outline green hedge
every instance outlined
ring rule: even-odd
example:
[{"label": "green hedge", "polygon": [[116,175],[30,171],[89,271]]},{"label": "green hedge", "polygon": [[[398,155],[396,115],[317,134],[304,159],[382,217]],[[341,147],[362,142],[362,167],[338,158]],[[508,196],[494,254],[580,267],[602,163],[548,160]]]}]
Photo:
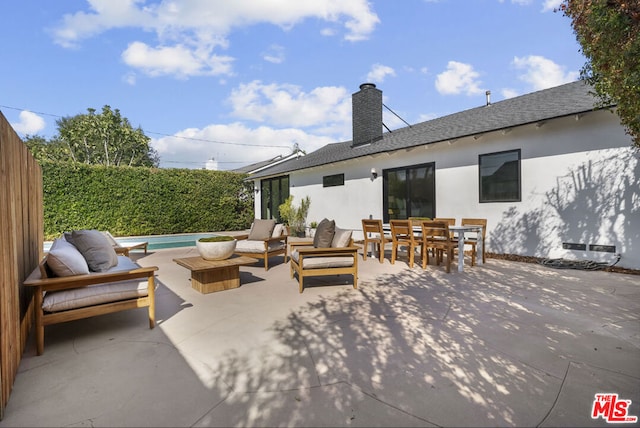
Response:
[{"label": "green hedge", "polygon": [[254,199],[251,183],[242,181],[247,175],[224,171],[130,167],[111,167],[77,164],[42,162],[43,176],[44,223],[45,239],[53,239],[65,231],[84,229],[109,230],[114,236],[126,236],[238,230],[248,228],[254,216]]}]

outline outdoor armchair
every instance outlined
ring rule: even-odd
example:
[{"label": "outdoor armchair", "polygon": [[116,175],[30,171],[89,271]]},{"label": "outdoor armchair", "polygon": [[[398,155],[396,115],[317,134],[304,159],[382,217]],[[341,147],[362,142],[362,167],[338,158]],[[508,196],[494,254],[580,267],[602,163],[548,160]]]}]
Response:
[{"label": "outdoor armchair", "polygon": [[312,276],[322,276],[348,274],[353,276],[353,288],[357,290],[357,271],[358,247],[353,245],[352,231],[335,227],[335,222],[324,219],[318,226],[313,242],[291,243],[290,271],[292,279],[297,273],[299,285],[299,292],[302,293],[304,288],[304,278]]},{"label": "outdoor armchair", "polygon": [[276,223],[277,220],[255,219],[250,230],[249,234],[236,236],[237,241],[234,253],[240,255],[256,258],[264,260],[264,265],[265,271],[268,270],[268,262],[270,257],[283,254],[285,264],[287,261],[287,236],[285,233],[285,228],[283,224]]}]

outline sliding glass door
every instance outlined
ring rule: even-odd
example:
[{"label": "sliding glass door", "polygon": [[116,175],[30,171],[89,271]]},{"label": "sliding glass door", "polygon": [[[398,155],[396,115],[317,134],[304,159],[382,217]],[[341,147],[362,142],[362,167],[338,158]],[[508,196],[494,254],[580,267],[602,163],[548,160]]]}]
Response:
[{"label": "sliding glass door", "polygon": [[435,163],[418,165],[384,170],[383,175],[383,205],[383,221],[388,222],[392,219],[406,219],[410,217],[435,217]]}]

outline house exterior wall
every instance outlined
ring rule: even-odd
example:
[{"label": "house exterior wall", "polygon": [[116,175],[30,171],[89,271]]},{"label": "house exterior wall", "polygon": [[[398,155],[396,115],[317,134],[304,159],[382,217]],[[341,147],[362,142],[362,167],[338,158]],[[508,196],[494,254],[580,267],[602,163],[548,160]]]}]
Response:
[{"label": "house exterior wall", "polygon": [[[290,190],[295,202],[308,195],[312,201],[307,222],[318,221],[325,217],[335,220],[338,227],[354,229],[354,239],[362,238],[361,218],[382,218],[383,194],[383,169],[436,162],[436,215],[440,217],[456,217],[458,225],[462,217],[487,217],[487,251],[504,254],[613,262],[617,253],[622,254],[618,266],[640,270],[640,165],[637,152],[631,147],[631,139],[620,125],[618,117],[608,111],[595,111],[583,115],[554,119],[541,124],[532,124],[472,137],[355,159],[325,166],[290,173]],[[479,203],[479,155],[515,149],[521,149],[521,202]],[[616,246],[615,253],[563,249],[562,242]],[[345,186],[322,188],[322,176],[345,173]],[[371,179],[371,167],[378,171],[378,178]]]}]

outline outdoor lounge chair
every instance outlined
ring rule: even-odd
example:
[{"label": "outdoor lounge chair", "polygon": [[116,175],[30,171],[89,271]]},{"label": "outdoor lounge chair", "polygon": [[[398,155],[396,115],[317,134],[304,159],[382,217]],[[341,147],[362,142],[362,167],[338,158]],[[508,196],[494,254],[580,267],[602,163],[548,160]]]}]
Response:
[{"label": "outdoor lounge chair", "polygon": [[133,242],[121,243],[116,240],[108,231],[101,231],[106,237],[112,245],[114,249],[118,255],[123,255],[129,257],[129,252],[135,249],[143,249],[145,254],[147,254],[148,248],[148,242],[146,241]]},{"label": "outdoor lounge chair", "polygon": [[299,292],[302,293],[304,288],[304,278],[311,276],[324,276],[346,274],[353,276],[353,288],[357,290],[357,252],[359,247],[353,245],[352,231],[335,227],[335,222],[324,219],[318,226],[313,242],[307,242],[291,243],[291,250],[290,269],[292,279],[297,272],[299,285]]},{"label": "outdoor lounge chair", "polygon": [[265,271],[268,270],[268,261],[270,257],[282,254],[284,257],[284,263],[287,263],[287,237],[284,225],[276,222],[274,219],[269,220],[265,219],[255,219],[248,235],[242,235],[236,236],[237,241],[234,253],[240,255],[256,258],[263,259]]}]

